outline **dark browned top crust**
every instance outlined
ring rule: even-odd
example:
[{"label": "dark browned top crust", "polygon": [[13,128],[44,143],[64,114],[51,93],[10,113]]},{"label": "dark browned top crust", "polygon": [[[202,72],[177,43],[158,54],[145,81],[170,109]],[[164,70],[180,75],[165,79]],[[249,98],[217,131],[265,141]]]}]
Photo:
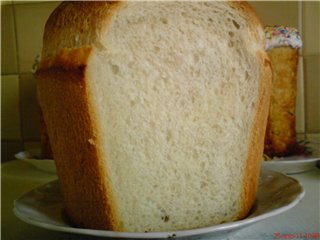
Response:
[{"label": "dark browned top crust", "polygon": [[115,1],[78,1],[74,2],[64,2],[59,5],[50,16],[46,24],[43,40],[43,45],[42,58],[46,59],[55,55],[57,51],[63,48],[75,48],[88,45],[97,47],[97,48],[101,47],[99,41],[99,37],[103,35],[111,18],[123,4],[123,3]]}]

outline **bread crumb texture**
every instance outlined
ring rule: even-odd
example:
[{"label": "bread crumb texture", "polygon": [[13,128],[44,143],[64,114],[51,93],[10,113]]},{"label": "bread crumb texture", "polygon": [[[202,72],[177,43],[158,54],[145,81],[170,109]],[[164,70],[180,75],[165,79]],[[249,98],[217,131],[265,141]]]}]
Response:
[{"label": "bread crumb texture", "polygon": [[124,228],[133,231],[156,231],[196,228],[234,220],[240,210],[240,201],[241,187],[253,117],[259,86],[259,70],[255,53],[248,42],[248,25],[243,19],[225,4],[217,3],[147,3],[132,3],[117,14],[102,43],[104,50],[95,55],[89,71],[94,99],[99,106],[98,119],[103,119],[102,127],[104,148],[112,183],[119,206],[120,219],[125,219]]}]

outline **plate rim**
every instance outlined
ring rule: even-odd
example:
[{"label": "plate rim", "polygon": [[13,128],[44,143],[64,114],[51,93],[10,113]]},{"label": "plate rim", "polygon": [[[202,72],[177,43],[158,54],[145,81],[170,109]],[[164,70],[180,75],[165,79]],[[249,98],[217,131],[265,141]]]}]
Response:
[{"label": "plate rim", "polygon": [[[275,164],[279,163],[288,164],[308,163],[310,163],[315,162],[320,160],[320,156],[314,156],[304,159],[292,159],[280,158],[268,160],[269,161],[264,160],[263,163],[264,164]],[[291,157],[295,157],[296,156],[293,156]],[[297,157],[301,157],[299,156],[298,156]]]},{"label": "plate rim", "polygon": [[173,231],[155,232],[121,232],[106,230],[99,230],[93,229],[79,228],[70,226],[61,226],[49,223],[44,222],[40,222],[31,218],[20,212],[17,206],[18,201],[22,198],[27,194],[37,189],[52,183],[58,181],[58,179],[48,182],[40,186],[34,188],[30,191],[24,194],[14,201],[14,205],[13,212],[17,218],[31,225],[54,231],[61,232],[79,234],[99,237],[114,238],[129,238],[127,239],[136,238],[144,239],[167,238],[173,238],[188,237],[205,234],[215,233],[219,233],[230,230],[235,230],[266,219],[280,214],[287,211],[295,206],[302,200],[305,195],[305,190],[298,180],[294,178],[273,170],[265,169],[261,168],[261,172],[271,172],[274,174],[278,174],[285,178],[289,178],[295,181],[300,186],[301,190],[295,198],[290,203],[279,208],[275,209],[263,214],[231,222],[205,227],[193,229]]}]

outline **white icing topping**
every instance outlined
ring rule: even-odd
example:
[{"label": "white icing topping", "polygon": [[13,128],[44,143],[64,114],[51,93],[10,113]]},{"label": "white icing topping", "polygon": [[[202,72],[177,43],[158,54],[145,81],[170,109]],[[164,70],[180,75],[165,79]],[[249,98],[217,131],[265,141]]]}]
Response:
[{"label": "white icing topping", "polygon": [[276,26],[268,26],[264,28],[266,39],[266,50],[268,50],[272,48],[284,46],[290,46],[293,48],[301,48],[302,46],[302,42],[301,38],[297,29],[290,27],[282,26],[278,25]]}]

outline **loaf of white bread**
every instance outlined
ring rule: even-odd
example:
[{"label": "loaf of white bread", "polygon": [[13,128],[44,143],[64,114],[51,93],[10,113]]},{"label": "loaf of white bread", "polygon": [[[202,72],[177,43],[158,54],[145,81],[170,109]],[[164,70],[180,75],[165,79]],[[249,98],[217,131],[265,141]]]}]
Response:
[{"label": "loaf of white bread", "polygon": [[274,26],[265,26],[266,42],[266,49],[271,62],[273,76],[271,97],[269,114],[265,139],[265,144],[264,153],[267,157],[267,159],[271,159],[274,157],[283,157],[301,153],[303,153],[302,145],[300,147],[297,141],[295,122],[296,122],[296,117],[295,113],[296,107],[297,83],[297,72],[299,57],[299,50],[302,46],[302,41],[298,30],[292,27],[278,25]]},{"label": "loaf of white bread", "polygon": [[37,72],[38,96],[50,140],[64,199],[66,213],[75,226],[88,228],[138,232],[179,230],[198,228],[235,220],[245,217],[255,201],[268,111],[271,83],[270,63],[264,49],[265,43],[262,25],[249,5],[243,2],[133,2],[64,2],[52,13],[45,26],[42,60]]}]

